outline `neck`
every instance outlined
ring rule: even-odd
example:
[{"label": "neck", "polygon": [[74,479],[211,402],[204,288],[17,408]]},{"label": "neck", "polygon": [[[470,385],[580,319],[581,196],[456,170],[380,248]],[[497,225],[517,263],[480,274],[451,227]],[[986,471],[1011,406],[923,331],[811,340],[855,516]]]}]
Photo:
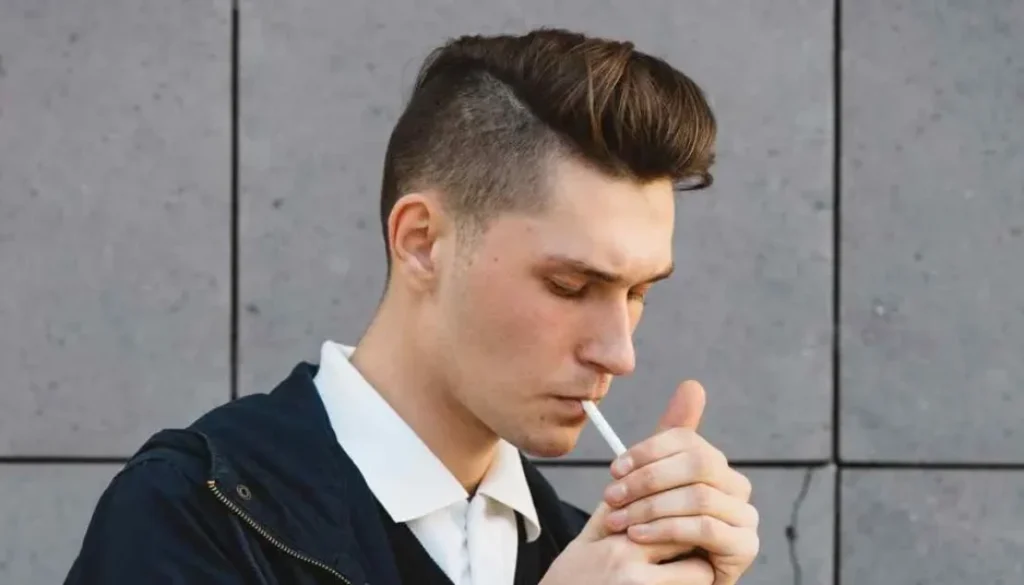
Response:
[{"label": "neck", "polygon": [[350,360],[354,366],[452,473],[470,494],[474,493],[495,456],[498,437],[474,416],[457,400],[429,348],[418,344],[414,332],[422,329],[415,326],[419,321],[412,312],[401,310],[400,303],[390,302],[386,297],[373,321],[357,346]]}]

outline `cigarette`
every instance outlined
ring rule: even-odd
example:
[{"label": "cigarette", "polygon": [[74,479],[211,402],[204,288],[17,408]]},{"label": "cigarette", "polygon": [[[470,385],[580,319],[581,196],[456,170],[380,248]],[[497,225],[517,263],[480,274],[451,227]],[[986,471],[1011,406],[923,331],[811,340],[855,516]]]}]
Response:
[{"label": "cigarette", "polygon": [[587,415],[598,431],[617,457],[626,451],[626,448],[615,432],[612,429],[607,421],[600,412],[594,402],[585,399],[582,403],[582,405]]}]

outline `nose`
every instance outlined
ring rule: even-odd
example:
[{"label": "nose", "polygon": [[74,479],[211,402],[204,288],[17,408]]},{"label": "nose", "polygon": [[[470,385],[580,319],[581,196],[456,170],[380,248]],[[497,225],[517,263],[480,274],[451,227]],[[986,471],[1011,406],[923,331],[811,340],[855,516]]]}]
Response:
[{"label": "nose", "polygon": [[615,376],[623,376],[631,374],[635,368],[635,350],[632,337],[634,326],[627,306],[618,306],[613,310],[603,307],[595,312],[588,323],[590,334],[580,348],[579,353],[580,360],[601,372]]}]

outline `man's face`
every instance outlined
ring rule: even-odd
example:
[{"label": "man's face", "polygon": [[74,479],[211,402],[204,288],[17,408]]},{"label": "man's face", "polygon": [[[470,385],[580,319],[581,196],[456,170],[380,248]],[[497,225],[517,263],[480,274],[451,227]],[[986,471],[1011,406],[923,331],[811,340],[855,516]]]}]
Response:
[{"label": "man's face", "polygon": [[669,180],[645,184],[613,179],[575,162],[561,161],[554,166],[551,204],[542,214],[504,214],[495,219],[484,233],[472,240],[440,289],[436,304],[437,350],[451,353],[438,356],[455,399],[483,425],[529,454],[545,457],[560,456],[572,450],[586,419],[579,401],[604,397],[613,376],[629,375],[636,366],[632,336],[643,311],[643,298],[654,282],[667,276],[672,268],[672,240],[674,221],[674,193]]}]

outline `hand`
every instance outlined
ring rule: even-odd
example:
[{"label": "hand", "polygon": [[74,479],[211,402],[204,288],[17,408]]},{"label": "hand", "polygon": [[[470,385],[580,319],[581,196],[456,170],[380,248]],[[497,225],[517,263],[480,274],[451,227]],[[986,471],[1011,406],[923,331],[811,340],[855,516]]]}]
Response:
[{"label": "hand", "polygon": [[705,392],[699,383],[691,381],[681,384],[660,421],[657,434],[631,448],[613,463],[612,474],[616,479],[605,492],[605,500],[592,520],[600,522],[599,535],[625,534],[638,545],[674,545],[676,554],[691,552],[697,547],[706,552],[714,574],[713,585],[734,585],[751,564],[759,551],[758,512],[750,503],[751,485],[747,478],[730,467],[725,456],[696,433],[705,406]]},{"label": "hand", "polygon": [[[734,585],[751,564],[759,549],[757,510],[748,504],[752,486],[747,479],[729,467],[724,455],[695,433],[704,411],[705,397],[703,388],[694,381],[681,384],[662,418],[656,435],[628,450],[613,468],[614,485],[626,485],[626,493],[622,498],[606,497],[581,533],[554,562],[543,580],[541,585],[574,585],[580,583],[599,585]],[[707,560],[696,554],[678,561],[680,556],[693,552],[705,552]],[[622,466],[627,457],[631,464]]]},{"label": "hand", "polygon": [[648,545],[637,544],[624,534],[602,535],[595,525],[588,525],[580,535],[565,548],[552,564],[539,585],[714,585],[715,574],[710,564],[702,558],[668,561],[677,555],[678,546]]}]

